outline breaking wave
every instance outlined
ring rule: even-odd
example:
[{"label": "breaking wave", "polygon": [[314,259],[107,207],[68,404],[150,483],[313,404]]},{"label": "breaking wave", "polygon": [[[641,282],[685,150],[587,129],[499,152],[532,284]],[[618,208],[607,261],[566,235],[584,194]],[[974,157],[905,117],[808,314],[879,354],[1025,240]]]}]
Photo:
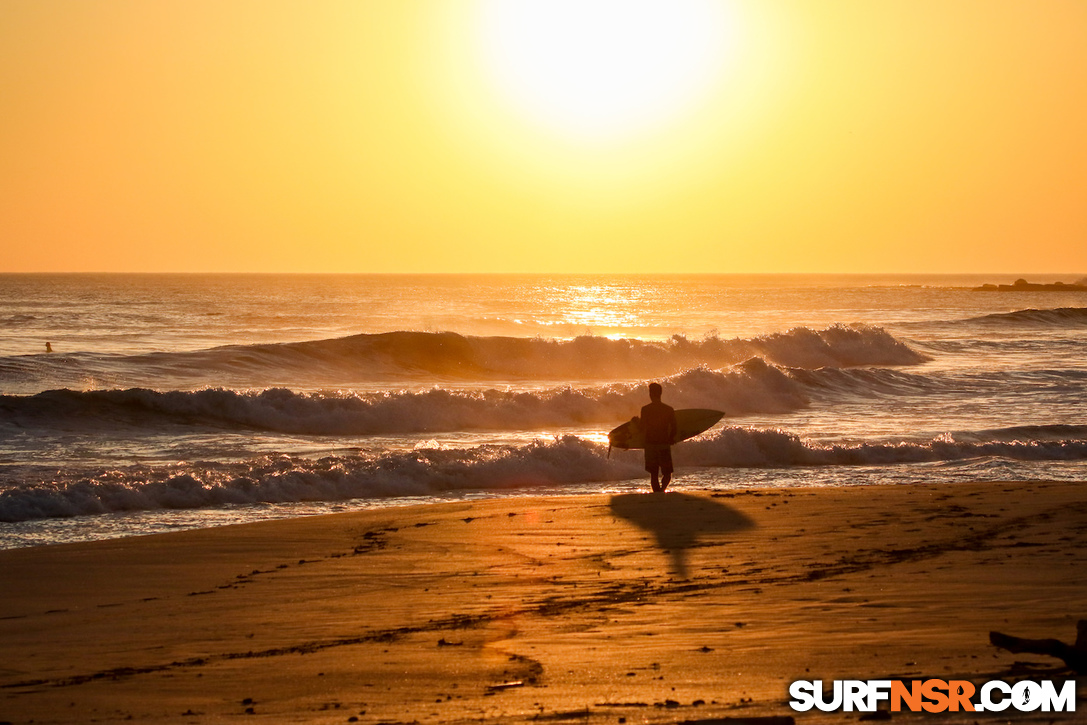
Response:
[{"label": "breaking wave", "polygon": [[[638,450],[605,456],[605,446],[572,436],[520,446],[489,445],[463,449],[422,449],[373,455],[329,456],[317,460],[280,454],[246,462],[185,464],[64,473],[40,482],[19,484],[0,493],[0,521],[7,522],[123,511],[206,508],[215,506],[434,495],[444,492],[464,490],[495,491],[621,481],[644,477]],[[1054,425],[947,434],[926,441],[868,442],[820,445],[783,430],[726,427],[674,447],[677,466],[722,467],[787,467],[888,465],[971,459],[1007,459],[1021,461],[1087,460],[1087,426]]]},{"label": "breaking wave", "polygon": [[[159,392],[147,389],[92,391],[54,390],[30,396],[0,396],[0,410],[4,415],[4,427],[33,428],[126,427],[150,434],[165,426],[179,425],[317,435],[360,435],[465,430],[530,430],[623,420],[644,403],[645,393],[642,384],[616,384],[583,388],[560,387],[539,391],[484,390],[466,391],[435,388],[424,391],[406,391],[364,394],[301,393],[281,388],[249,393],[218,389]],[[789,412],[808,404],[802,386],[787,373],[755,357],[724,372],[699,367],[668,378],[669,400],[677,407],[716,407],[734,414],[757,412]]]},{"label": "breaking wave", "polygon": [[[477,430],[534,430],[605,424],[625,419],[646,401],[642,383],[614,383],[609,385],[519,390],[510,388],[401,390],[372,393],[298,392],[278,387],[257,392],[220,389],[162,392],[144,388],[96,391],[52,390],[29,396],[0,396],[0,440],[6,432],[55,429],[103,432],[117,429],[136,436],[176,431],[178,427],[328,436],[401,434]],[[887,368],[781,368],[756,357],[722,370],[699,367],[664,378],[669,403],[678,408],[705,407],[722,410],[729,416],[788,413],[808,407],[813,400],[825,404],[895,396],[926,396],[939,393],[989,389],[1014,383],[1052,386],[1080,384],[1086,375],[1067,371],[1033,371],[1014,378],[925,375]]]},{"label": "breaking wave", "polygon": [[596,377],[608,378],[668,374],[699,366],[720,367],[759,357],[771,363],[791,367],[844,367],[866,365],[910,365],[926,359],[879,327],[836,325],[820,330],[799,327],[789,331],[747,339],[724,340],[714,337],[694,341],[678,335],[665,342],[585,336],[569,340],[505,337],[470,337],[453,333],[397,332],[320,341],[217,349],[193,355],[223,356],[233,364],[310,367],[316,365],[371,368],[387,372],[422,373],[472,379],[511,376],[538,379]]},{"label": "breaking wave", "polygon": [[[0,396],[0,430],[51,429],[102,431],[121,429],[135,435],[154,434],[181,426],[239,431],[262,431],[304,435],[372,435],[473,430],[533,430],[608,423],[625,419],[646,401],[643,384],[617,383],[611,385],[527,390],[496,389],[460,390],[437,387],[422,391],[391,391],[379,393],[303,393],[280,388],[247,392],[219,389],[161,392],[143,388],[97,391],[52,390],[30,396]],[[723,410],[729,415],[789,413],[806,407],[816,398],[826,402],[897,395],[921,395],[964,386],[964,382],[882,368],[824,369],[778,368],[757,357],[724,370],[690,369],[665,379],[669,402],[676,408],[705,407]]]},{"label": "breaking wave", "polygon": [[1087,459],[1087,427],[1062,425],[1011,428],[973,433],[945,434],[927,441],[867,442],[852,444],[816,444],[784,430],[762,430],[731,427],[718,430],[710,436],[692,441],[676,450],[676,464],[715,467],[839,466],[896,464],[962,460],[972,458],[1001,458],[1024,461],[1069,460]]},{"label": "breaking wave", "polygon": [[267,457],[254,462],[145,469],[109,470],[72,478],[22,486],[0,492],[0,521],[8,522],[123,511],[205,508],[233,504],[277,503],[427,495],[463,489],[503,490],[548,485],[629,479],[639,474],[640,466],[605,458],[602,447],[571,436],[552,441],[532,443],[526,446],[489,446],[451,450],[427,449],[376,456],[333,456],[317,460],[283,456]]},{"label": "breaking wave", "polygon": [[1055,308],[1051,309],[1026,309],[1003,313],[995,313],[967,319],[963,322],[1036,327],[1073,327],[1087,325],[1087,308]]},{"label": "breaking wave", "polygon": [[20,385],[39,384],[51,387],[95,388],[144,387],[172,389],[218,381],[225,387],[325,387],[394,380],[610,380],[665,376],[701,366],[719,368],[757,357],[775,365],[800,368],[912,365],[928,359],[879,327],[836,325],[820,330],[800,327],[785,332],[751,338],[690,340],[678,335],[665,342],[585,336],[567,340],[511,337],[472,337],[459,334],[403,331],[306,342],[222,347],[193,352],[163,352],[132,356],[89,354],[17,356],[0,359],[0,376],[9,390]]}]

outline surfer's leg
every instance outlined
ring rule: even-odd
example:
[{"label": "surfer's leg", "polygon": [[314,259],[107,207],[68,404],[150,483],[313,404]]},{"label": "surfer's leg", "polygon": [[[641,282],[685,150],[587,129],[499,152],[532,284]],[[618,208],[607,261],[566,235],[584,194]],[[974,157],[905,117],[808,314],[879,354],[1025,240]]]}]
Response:
[{"label": "surfer's leg", "polygon": [[651,484],[653,492],[659,492],[662,490],[658,479],[660,467],[658,452],[654,446],[647,445],[644,450],[645,456],[645,469],[651,476]]},{"label": "surfer's leg", "polygon": [[662,475],[660,491],[665,491],[671,480],[673,471],[674,470],[672,460],[671,451],[671,447],[667,447],[661,451],[659,460],[660,470]]}]

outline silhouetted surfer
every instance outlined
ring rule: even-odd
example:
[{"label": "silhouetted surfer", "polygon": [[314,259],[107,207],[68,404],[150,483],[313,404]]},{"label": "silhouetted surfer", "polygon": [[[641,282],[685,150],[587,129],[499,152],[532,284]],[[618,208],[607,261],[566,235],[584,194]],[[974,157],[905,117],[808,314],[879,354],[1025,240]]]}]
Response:
[{"label": "silhouetted surfer", "polygon": [[45,344],[47,353],[52,353],[53,351],[52,347],[51,342],[47,341]]},{"label": "silhouetted surfer", "polygon": [[677,423],[674,408],[661,402],[662,388],[657,382],[648,385],[651,403],[642,408],[640,418],[645,440],[645,468],[651,475],[651,484],[654,492],[664,492],[670,482],[673,469],[671,446],[674,442],[677,431]]}]

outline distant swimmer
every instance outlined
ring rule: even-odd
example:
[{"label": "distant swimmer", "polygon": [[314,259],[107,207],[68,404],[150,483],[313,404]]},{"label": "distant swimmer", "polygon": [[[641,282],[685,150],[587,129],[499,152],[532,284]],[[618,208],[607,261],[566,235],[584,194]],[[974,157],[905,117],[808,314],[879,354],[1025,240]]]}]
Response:
[{"label": "distant swimmer", "polygon": [[642,408],[640,418],[644,434],[645,469],[650,473],[653,492],[664,492],[671,481],[673,470],[671,446],[675,441],[678,428],[674,408],[661,402],[662,388],[657,382],[648,385],[651,403]]},{"label": "distant swimmer", "polygon": [[45,345],[46,347],[46,352],[48,353],[52,353],[53,351],[51,343],[52,342],[46,341]]}]

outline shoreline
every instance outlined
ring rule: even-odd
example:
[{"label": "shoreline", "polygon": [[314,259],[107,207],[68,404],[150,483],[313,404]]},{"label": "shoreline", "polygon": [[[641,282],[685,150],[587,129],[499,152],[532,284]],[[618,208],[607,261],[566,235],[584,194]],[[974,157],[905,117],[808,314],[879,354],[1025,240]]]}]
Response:
[{"label": "shoreline", "polygon": [[[856,718],[856,713],[793,713],[788,706],[788,684],[797,679],[959,678],[980,681],[1024,675],[1059,679],[1059,662],[1035,655],[1012,655],[988,645],[988,631],[1071,640],[1087,594],[1087,505],[1079,482],[987,482],[703,492],[502,498],[323,515],[127,538],[0,551],[0,716],[12,722],[212,722],[242,718],[276,722],[463,722],[482,719],[636,723],[783,716],[816,722]],[[973,713],[900,714],[895,719],[973,722]],[[1075,719],[1075,714],[1005,713],[1024,722]]]}]

